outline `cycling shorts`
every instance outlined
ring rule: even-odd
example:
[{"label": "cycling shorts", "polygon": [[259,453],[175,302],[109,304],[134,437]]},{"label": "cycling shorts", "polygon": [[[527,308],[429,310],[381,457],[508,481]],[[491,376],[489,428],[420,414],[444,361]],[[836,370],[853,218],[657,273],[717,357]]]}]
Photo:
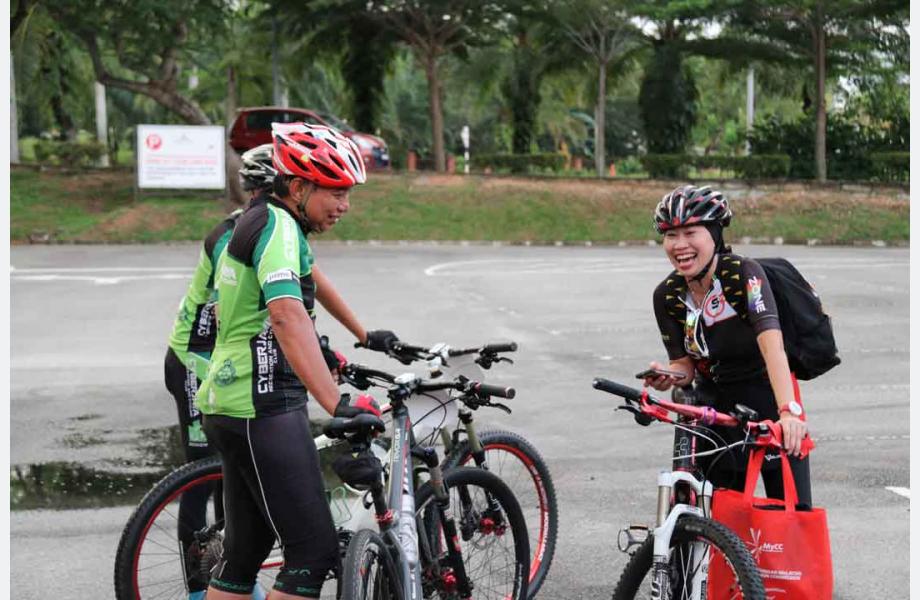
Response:
[{"label": "cycling shorts", "polygon": [[338,539],[326,498],[318,455],[311,433],[306,408],[270,416],[249,419],[205,414],[204,427],[208,438],[222,457],[226,525],[222,559],[212,572],[211,587],[233,593],[250,593],[261,565],[278,539],[283,553],[284,562],[273,588],[286,593],[311,598],[318,597],[328,573],[336,569],[339,561]]}]

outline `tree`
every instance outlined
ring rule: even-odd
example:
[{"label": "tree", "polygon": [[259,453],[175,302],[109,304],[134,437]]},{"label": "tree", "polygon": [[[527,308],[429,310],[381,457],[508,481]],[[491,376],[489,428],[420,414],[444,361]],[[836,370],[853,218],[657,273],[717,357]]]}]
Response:
[{"label": "tree", "polygon": [[[190,54],[196,44],[205,45],[220,37],[229,16],[229,5],[219,0],[142,0],[114,3],[103,0],[70,0],[66,2],[45,2],[44,8],[60,27],[80,39],[91,59],[97,81],[109,87],[126,90],[149,97],[175,114],[184,122],[195,125],[210,125],[212,120],[199,104],[179,87],[182,62],[191,63]],[[228,171],[227,179],[233,202],[242,203],[244,195],[236,176],[241,163],[228,144],[226,148]]]},{"label": "tree", "polygon": [[444,131],[442,65],[445,57],[450,54],[465,56],[471,46],[486,42],[507,16],[501,3],[476,0],[369,0],[367,4],[369,11],[385,26],[391,30],[412,49],[417,60],[424,70],[427,79],[433,150],[436,171],[446,170]]},{"label": "tree", "polygon": [[597,93],[594,118],[595,144],[595,166],[598,177],[603,177],[606,165],[605,148],[605,122],[608,70],[613,66],[625,60],[637,46],[637,38],[636,31],[622,7],[603,0],[577,0],[572,2],[565,2],[560,9],[560,21],[564,30],[574,45],[590,57],[596,69]]},{"label": "tree", "polygon": [[789,58],[811,64],[814,70],[815,172],[817,181],[825,181],[827,177],[826,141],[827,131],[826,83],[829,65],[836,65],[865,68],[868,63],[887,62],[891,63],[906,62],[908,3],[895,0],[750,0],[739,6],[735,13],[736,22],[747,29],[756,41],[771,44]]},{"label": "tree", "polygon": [[[353,118],[355,127],[362,131],[375,132],[379,126],[378,120],[382,105],[385,74],[395,55],[398,39],[390,29],[383,27],[373,13],[368,11],[366,2],[362,0],[270,0],[271,9],[285,35],[292,39],[302,40],[301,47],[312,55],[334,63],[341,72],[350,95],[350,114]],[[344,107],[338,106],[332,111],[341,114]]]},{"label": "tree", "polygon": [[62,139],[73,140],[81,127],[86,127],[92,118],[92,103],[89,94],[93,82],[92,68],[79,43],[48,16],[41,6],[31,2],[21,2],[11,20],[11,47],[15,56],[15,68],[20,82],[29,82],[22,86],[18,104],[21,109],[25,132],[33,134],[56,128]]},{"label": "tree", "polygon": [[545,75],[571,68],[573,53],[564,41],[565,34],[561,30],[555,12],[525,0],[516,0],[508,4],[510,16],[507,25],[507,38],[502,48],[507,66],[500,89],[511,113],[512,135],[512,151],[516,153],[530,153],[536,132],[539,108],[542,101],[541,88]]}]

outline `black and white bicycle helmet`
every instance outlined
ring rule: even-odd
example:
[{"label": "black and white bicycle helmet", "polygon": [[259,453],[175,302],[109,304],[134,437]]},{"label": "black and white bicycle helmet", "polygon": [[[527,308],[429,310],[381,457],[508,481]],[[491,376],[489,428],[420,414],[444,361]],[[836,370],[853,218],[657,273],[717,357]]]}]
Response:
[{"label": "black and white bicycle helmet", "polygon": [[273,165],[272,159],[273,151],[273,144],[267,143],[251,149],[242,154],[241,159],[243,164],[239,172],[240,182],[244,190],[250,191],[260,189],[266,189],[271,187],[277,172]]},{"label": "black and white bicycle helmet", "polygon": [[654,216],[655,228],[660,235],[668,230],[686,226],[715,224],[725,227],[729,226],[732,214],[727,201],[720,192],[712,190],[707,186],[699,188],[688,185],[677,188],[665,195],[657,205]]}]

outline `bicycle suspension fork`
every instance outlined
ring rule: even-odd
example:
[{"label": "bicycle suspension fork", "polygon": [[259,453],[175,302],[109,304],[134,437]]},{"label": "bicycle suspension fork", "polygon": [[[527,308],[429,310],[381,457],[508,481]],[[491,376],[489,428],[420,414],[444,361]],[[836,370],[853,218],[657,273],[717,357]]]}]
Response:
[{"label": "bicycle suspension fork", "polygon": [[[472,458],[477,467],[485,470],[489,470],[484,449],[476,430],[472,412],[461,409],[459,413],[460,420],[463,424]],[[485,491],[488,509],[484,518],[489,518],[495,528],[504,528],[504,520],[500,504],[489,491]],[[462,485],[459,490],[461,505],[465,514],[471,514],[473,505],[468,489]],[[471,539],[478,524],[464,522],[462,529],[462,535],[465,542]]]},{"label": "bicycle suspension fork", "polygon": [[[443,473],[436,451],[432,448],[418,448],[412,450],[413,456],[423,461],[429,469],[430,483],[433,488],[437,521],[441,526],[447,548],[447,563],[450,568],[450,572],[442,572],[437,575],[441,577],[442,585],[449,588],[454,588],[461,598],[470,598],[472,594],[472,586],[469,581],[465,568],[458,538],[457,526],[450,505],[450,497],[444,482]],[[433,557],[430,544],[433,540],[429,537],[431,533],[426,527],[422,527],[423,534],[420,540],[428,554]],[[459,488],[461,497],[465,494],[469,500],[469,491],[464,485]],[[464,504],[464,514],[467,505]]]}]

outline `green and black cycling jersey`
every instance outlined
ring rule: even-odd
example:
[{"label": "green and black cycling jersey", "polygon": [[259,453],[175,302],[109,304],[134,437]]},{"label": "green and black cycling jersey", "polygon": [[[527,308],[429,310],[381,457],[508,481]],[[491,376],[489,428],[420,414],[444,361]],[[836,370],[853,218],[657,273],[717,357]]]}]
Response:
[{"label": "green and black cycling jersey", "polygon": [[[215,268],[219,257],[228,242],[237,221],[245,209],[237,209],[214,227],[205,239],[199,255],[199,259],[187,290],[180,302],[173,329],[169,338],[169,345],[182,363],[202,381],[206,376],[211,355],[216,340],[215,291],[214,278]],[[268,195],[263,195],[251,200],[250,205],[265,202]]]},{"label": "green and black cycling jersey", "polygon": [[203,380],[206,374],[216,336],[216,328],[214,288],[214,267],[229,238],[237,219],[244,212],[240,209],[235,211],[213,228],[205,240],[200,252],[199,259],[187,291],[180,302],[179,308],[169,340],[169,345],[185,366]]},{"label": "green and black cycling jersey", "polygon": [[292,298],[303,302],[310,317],[314,318],[315,285],[312,276],[313,256],[306,238],[293,213],[278,200],[271,198],[266,202],[250,207],[240,218],[217,264],[215,277],[219,308],[217,338],[207,376],[198,392],[196,404],[203,413],[245,418],[270,416],[302,408],[306,401],[306,390],[285,357],[271,327],[267,305],[279,298]]},{"label": "green and black cycling jersey", "polygon": [[724,383],[764,378],[766,373],[765,366],[756,338],[763,331],[780,328],[775,299],[762,267],[754,260],[731,254],[721,254],[712,285],[701,306],[696,305],[687,287],[686,280],[675,271],[657,286],[653,295],[654,310],[663,342],[671,360],[689,356],[693,358],[701,375],[711,380]]}]

